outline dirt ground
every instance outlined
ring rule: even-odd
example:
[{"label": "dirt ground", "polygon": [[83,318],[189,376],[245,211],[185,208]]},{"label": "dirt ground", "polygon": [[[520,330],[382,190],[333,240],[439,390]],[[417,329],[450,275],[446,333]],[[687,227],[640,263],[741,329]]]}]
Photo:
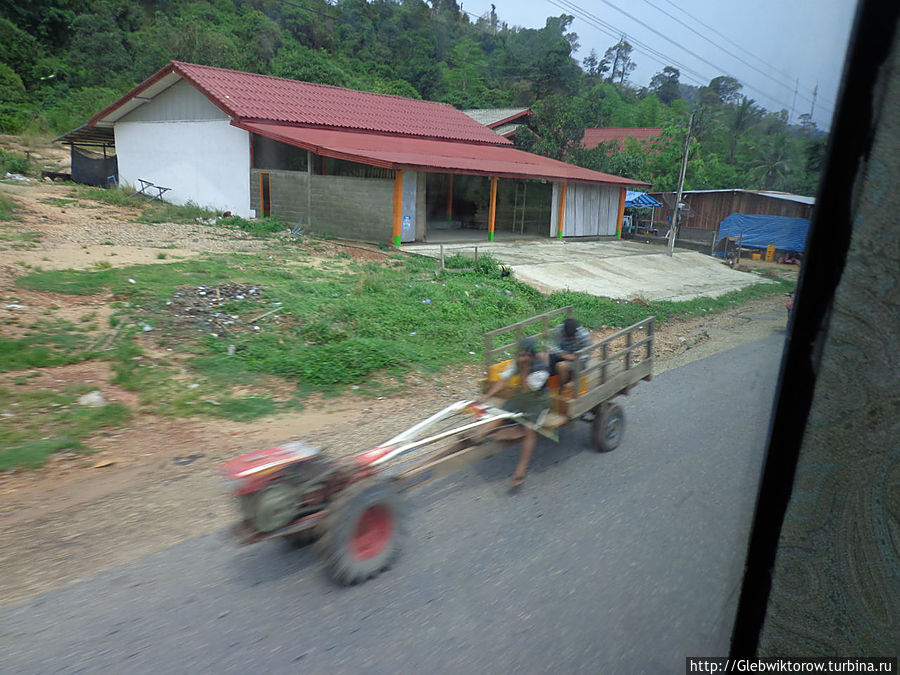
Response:
[{"label": "dirt ground", "polygon": [[[127,428],[103,432],[85,441],[97,454],[61,453],[40,470],[0,473],[0,606],[13,604],[177,543],[227,526],[236,518],[231,502],[219,485],[215,466],[235,455],[298,439],[322,447],[328,454],[343,454],[371,447],[454,401],[476,396],[483,367],[474,365],[460,370],[411,378],[402,394],[375,398],[352,393],[338,398],[313,398],[302,411],[251,423],[182,419],[137,415]],[[71,321],[92,312],[105,321],[111,296],[63,296],[27,291],[13,286],[14,279],[35,265],[47,269],[86,268],[102,260],[114,266],[176,260],[205,251],[257,251],[265,248],[265,242],[202,225],[144,225],[132,222],[133,209],[51,203],[69,192],[66,186],[36,181],[0,186],[23,207],[16,222],[3,225],[41,234],[37,243],[0,247],[0,320],[15,316],[24,325],[51,309]],[[784,330],[784,298],[779,296],[746,304],[732,312],[666,325],[657,330],[655,346],[656,372]],[[107,400],[136,407],[136,395],[111,384],[108,364],[89,362],[62,367],[37,369],[24,388],[58,389],[75,382],[94,384]],[[379,259],[379,251],[354,248],[356,255]],[[21,373],[0,374],[0,386],[4,386]],[[796,270],[772,265],[781,274],[796,277]],[[14,327],[2,323],[4,335],[15,336]],[[166,259],[157,258],[164,247]]]}]

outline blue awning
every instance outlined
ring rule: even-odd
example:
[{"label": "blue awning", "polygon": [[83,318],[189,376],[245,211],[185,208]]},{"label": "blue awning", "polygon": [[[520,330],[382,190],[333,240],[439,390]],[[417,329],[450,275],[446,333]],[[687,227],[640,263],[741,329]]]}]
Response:
[{"label": "blue awning", "polygon": [[632,191],[626,191],[625,208],[631,208],[654,207],[661,207],[662,204],[644,192]]}]

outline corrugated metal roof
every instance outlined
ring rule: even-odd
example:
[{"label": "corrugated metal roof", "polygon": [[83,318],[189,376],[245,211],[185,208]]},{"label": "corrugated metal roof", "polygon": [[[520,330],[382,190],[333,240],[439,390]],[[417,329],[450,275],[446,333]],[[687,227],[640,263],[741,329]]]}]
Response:
[{"label": "corrugated metal roof", "polygon": [[[815,205],[815,197],[797,195],[789,193],[776,191],[753,190],[745,189],[733,188],[731,189],[719,189],[697,190],[684,191],[682,195],[714,193],[728,193],[737,192],[751,194],[755,194],[766,197],[779,199],[809,205]],[[675,194],[673,193],[652,193],[655,194]]]},{"label": "corrugated metal roof", "polygon": [[113,147],[115,144],[114,133],[111,128],[101,127],[93,127],[86,125],[82,126],[54,139],[53,142],[59,142],[63,144],[91,146],[98,146]]},{"label": "corrugated metal roof", "polygon": [[514,124],[507,124],[494,128],[495,133],[508,138],[519,129],[524,127],[527,125],[512,123]]},{"label": "corrugated metal roof", "polygon": [[763,196],[795,202],[810,205],[815,205],[815,197],[802,196],[789,193],[773,191],[755,191],[745,190],[745,192],[753,192]]},{"label": "corrugated metal roof", "polygon": [[155,85],[178,81],[168,76],[174,73],[190,82],[226,113],[239,120],[258,120],[359,130],[480,143],[508,145],[512,143],[447,104],[365,92],[207,66],[173,61],[150,78],[94,117],[88,124],[111,123],[134,108],[142,93],[158,94],[160,87]]},{"label": "corrugated metal roof", "polygon": [[462,112],[484,126],[494,128],[504,123],[526,115],[531,113],[530,108],[496,108],[492,109],[475,109],[463,110]]},{"label": "corrugated metal roof", "polygon": [[658,127],[638,127],[634,128],[590,128],[586,129],[582,141],[582,145],[588,149],[597,147],[601,143],[615,141],[622,142],[627,138],[632,138],[638,141],[645,141],[657,138],[661,136],[663,129]]},{"label": "corrugated metal roof", "polygon": [[411,169],[465,174],[627,186],[649,186],[643,182],[593,171],[509,147],[418,138],[389,136],[380,134],[236,121],[235,125],[248,131],[322,155],[392,169]]}]

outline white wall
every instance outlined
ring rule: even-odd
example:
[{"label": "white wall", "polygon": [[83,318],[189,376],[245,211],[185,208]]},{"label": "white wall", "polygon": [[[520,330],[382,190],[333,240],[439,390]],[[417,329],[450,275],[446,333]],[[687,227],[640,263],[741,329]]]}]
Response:
[{"label": "white wall", "polygon": [[121,122],[115,124],[115,136],[120,182],[138,186],[138,179],[143,179],[172,189],[163,196],[168,201],[182,205],[191,200],[201,206],[250,217],[250,190],[249,179],[250,161],[248,132],[232,126],[226,121]]}]

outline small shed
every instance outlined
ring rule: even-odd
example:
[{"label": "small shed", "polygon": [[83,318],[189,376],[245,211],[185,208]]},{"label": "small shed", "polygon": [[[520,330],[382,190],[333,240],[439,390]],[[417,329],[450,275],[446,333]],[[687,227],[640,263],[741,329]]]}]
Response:
[{"label": "small shed", "polygon": [[115,153],[115,142],[113,129],[84,125],[53,140],[64,145],[69,145],[71,154],[71,179],[77,183],[105,187],[118,184],[118,162]]},{"label": "small shed", "polygon": [[[815,202],[815,198],[782,192],[738,189],[686,191],[682,193],[682,204],[679,217],[679,239],[707,246],[709,251],[715,247],[717,239],[716,235],[722,222],[733,214],[790,218],[810,219]],[[654,210],[652,225],[662,233],[669,231],[674,210],[676,193],[672,192],[649,193],[664,206]]]}]

